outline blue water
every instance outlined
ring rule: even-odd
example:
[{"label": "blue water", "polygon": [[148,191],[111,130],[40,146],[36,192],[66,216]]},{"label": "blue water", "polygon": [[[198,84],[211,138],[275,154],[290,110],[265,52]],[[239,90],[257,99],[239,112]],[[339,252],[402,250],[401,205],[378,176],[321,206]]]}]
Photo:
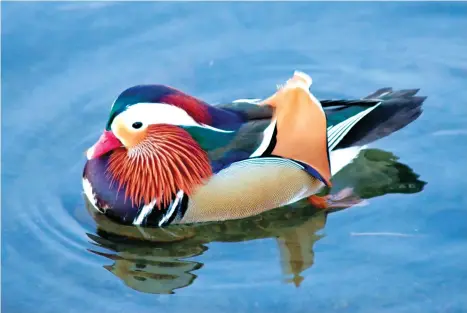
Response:
[{"label": "blue water", "polygon": [[[2,3],[2,129],[2,313],[87,312],[408,312],[467,312],[467,148],[467,5],[463,3],[121,3],[101,2]],[[99,136],[114,98],[125,88],[140,83],[166,83],[214,104],[244,97],[266,97],[274,91],[276,84],[284,82],[296,68],[311,74],[314,81],[312,89],[318,98],[359,98],[381,87],[421,88],[420,94],[427,96],[423,115],[408,127],[370,146],[384,158],[395,155],[399,162],[412,170],[419,189],[411,193],[372,191],[366,206],[354,207],[325,216],[306,212],[280,212],[252,220],[195,228],[196,238],[175,243],[130,243],[101,234],[86,208],[81,192],[81,172],[85,161],[84,152]],[[368,186],[385,181],[377,178]]]}]

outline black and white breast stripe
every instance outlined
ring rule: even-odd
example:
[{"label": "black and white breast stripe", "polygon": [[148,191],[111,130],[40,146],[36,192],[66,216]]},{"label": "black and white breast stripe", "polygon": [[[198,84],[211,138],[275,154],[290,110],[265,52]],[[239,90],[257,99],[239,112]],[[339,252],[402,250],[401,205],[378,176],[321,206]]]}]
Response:
[{"label": "black and white breast stripe", "polygon": [[275,118],[264,131],[263,133],[263,137],[262,141],[260,145],[250,156],[251,157],[256,157],[264,155],[271,153],[275,146],[276,142],[277,129],[276,126],[277,122]]},{"label": "black and white breast stripe", "polygon": [[175,196],[169,206],[161,209],[158,207],[157,200],[154,200],[150,203],[142,207],[134,219],[132,224],[136,226],[144,226],[161,227],[170,224],[176,220],[181,220],[187,208],[188,197],[184,192],[180,190]]},{"label": "black and white breast stripe", "polygon": [[153,210],[154,210],[157,203],[157,199],[154,199],[153,201],[146,205],[141,208],[133,221],[133,225],[141,225],[143,222]]}]

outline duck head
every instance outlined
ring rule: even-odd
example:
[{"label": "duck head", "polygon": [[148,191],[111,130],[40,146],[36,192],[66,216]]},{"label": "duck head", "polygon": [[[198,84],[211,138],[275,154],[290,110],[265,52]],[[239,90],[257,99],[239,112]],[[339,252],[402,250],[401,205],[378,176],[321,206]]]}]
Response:
[{"label": "duck head", "polygon": [[210,163],[206,152],[190,134],[189,127],[209,127],[212,122],[209,106],[205,103],[195,98],[169,87],[161,85],[144,85],[130,88],[121,93],[112,105],[110,115],[104,131],[96,143],[87,150],[88,163],[97,159],[106,159],[106,175],[112,185],[117,186],[117,191],[124,189],[125,199],[131,200],[132,207],[151,204],[157,199],[157,204],[163,206],[169,203],[180,190],[189,195],[194,188],[212,175]]}]

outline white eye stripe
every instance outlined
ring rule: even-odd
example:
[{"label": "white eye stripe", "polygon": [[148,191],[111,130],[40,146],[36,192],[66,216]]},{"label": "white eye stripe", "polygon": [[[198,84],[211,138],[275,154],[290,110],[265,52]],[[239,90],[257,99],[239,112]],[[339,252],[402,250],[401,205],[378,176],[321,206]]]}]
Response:
[{"label": "white eye stripe", "polygon": [[184,126],[198,126],[199,124],[184,110],[173,105],[161,103],[138,103],[131,106],[126,110],[119,114],[120,120],[124,122],[129,129],[134,122],[142,122],[144,127],[151,124],[168,124]]},{"label": "white eye stripe", "polygon": [[[204,124],[197,123],[186,111],[178,107],[169,104],[161,103],[138,103],[129,107],[129,108],[118,115],[119,119],[124,122],[128,129],[132,129],[136,131],[143,129],[152,124],[168,124],[180,126],[193,126],[206,128],[215,131],[228,133],[233,131],[220,129]],[[142,127],[138,129],[135,129],[131,126],[136,122],[144,123]]]}]

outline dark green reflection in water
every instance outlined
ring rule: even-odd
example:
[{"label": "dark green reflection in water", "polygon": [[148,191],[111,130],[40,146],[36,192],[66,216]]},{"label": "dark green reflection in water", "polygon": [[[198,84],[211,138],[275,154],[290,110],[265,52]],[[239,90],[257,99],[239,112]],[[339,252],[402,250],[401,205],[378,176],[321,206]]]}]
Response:
[{"label": "dark green reflection in water", "polygon": [[[238,242],[264,238],[276,238],[280,252],[282,270],[287,282],[299,286],[303,279],[302,272],[313,265],[314,261],[313,245],[323,236],[316,233],[325,226],[327,215],[333,211],[326,212],[313,208],[305,200],[295,204],[280,208],[247,219],[167,227],[163,229],[144,229],[131,226],[118,225],[101,215],[94,215],[94,210],[87,205],[97,224],[97,234],[87,234],[97,247],[105,248],[106,252],[90,248],[91,252],[107,258],[113,263],[103,266],[120,279],[128,286],[141,292],[159,294],[173,293],[175,289],[186,287],[195,282],[197,276],[193,273],[204,265],[189,259],[204,253],[208,250],[207,244],[211,242]],[[398,158],[391,153],[375,149],[362,151],[357,159],[333,178],[332,194],[346,187],[352,187],[357,195],[364,199],[368,199],[390,193],[416,193],[422,191],[426,183],[406,165],[398,162]]]}]

